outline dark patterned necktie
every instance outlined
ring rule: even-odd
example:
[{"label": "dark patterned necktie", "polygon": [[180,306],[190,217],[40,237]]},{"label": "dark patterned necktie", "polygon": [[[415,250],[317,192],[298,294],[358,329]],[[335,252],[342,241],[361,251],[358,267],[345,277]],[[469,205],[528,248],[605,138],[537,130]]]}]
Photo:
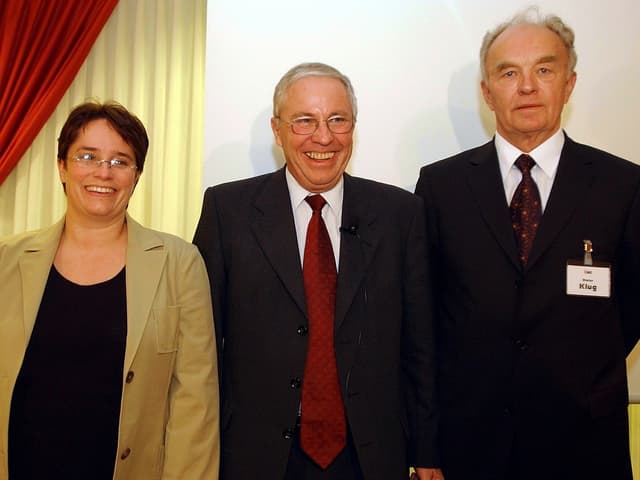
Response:
[{"label": "dark patterned necktie", "polygon": [[526,266],[531,249],[542,214],[540,197],[538,188],[535,182],[531,176],[531,170],[536,163],[529,155],[523,154],[516,160],[515,164],[522,173],[522,178],[514,193],[510,206],[513,230],[515,235],[520,260],[522,265]]},{"label": "dark patterned necktie", "polygon": [[324,222],[321,215],[321,211],[326,202],[322,196],[315,195],[306,198],[313,211],[307,232],[303,263],[303,275],[309,325],[309,340],[302,389],[300,437],[301,447],[312,460],[323,468],[327,467],[345,446],[346,436],[346,422],[344,408],[340,390],[334,346],[334,317],[337,274],[331,242]]}]

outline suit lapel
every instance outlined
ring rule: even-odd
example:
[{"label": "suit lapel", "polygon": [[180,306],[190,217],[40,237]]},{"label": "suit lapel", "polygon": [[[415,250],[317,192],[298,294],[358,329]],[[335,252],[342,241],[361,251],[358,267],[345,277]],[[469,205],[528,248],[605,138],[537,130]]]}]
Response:
[{"label": "suit lapel", "polygon": [[148,320],[166,259],[166,253],[162,239],[152,231],[144,228],[127,215],[128,240],[126,266],[127,323],[127,341],[124,368],[125,373],[130,369]]},{"label": "suit lapel", "polygon": [[529,260],[527,265],[527,269],[531,268],[550,246],[571,217],[581,200],[586,197],[586,192],[594,182],[594,173],[590,167],[592,163],[590,159],[579,158],[577,144],[565,135],[565,142],[548,202],[535,238]]},{"label": "suit lapel", "polygon": [[22,285],[24,332],[27,343],[31,335],[35,322],[49,275],[55,256],[64,226],[64,218],[35,236],[29,246],[24,250],[19,259],[19,265]]},{"label": "suit lapel", "polygon": [[264,185],[257,195],[254,202],[254,213],[250,220],[251,228],[259,244],[272,267],[291,296],[302,312],[306,315],[306,305],[303,280],[293,214],[285,176],[284,168],[267,177]]},{"label": "suit lapel", "polygon": [[[478,149],[469,160],[470,165],[468,170],[467,181],[478,206],[480,213],[496,240],[512,263],[519,269],[520,267],[511,221],[509,209],[506,200],[494,143],[491,141]],[[473,242],[472,237],[468,241]]]},{"label": "suit lapel", "polygon": [[357,226],[355,233],[341,233],[339,269],[337,284],[335,318],[335,324],[336,330],[340,327],[369,266],[379,242],[380,234],[377,228],[377,213],[370,208],[366,192],[361,192],[358,183],[348,175],[344,174],[344,185],[342,225]]}]

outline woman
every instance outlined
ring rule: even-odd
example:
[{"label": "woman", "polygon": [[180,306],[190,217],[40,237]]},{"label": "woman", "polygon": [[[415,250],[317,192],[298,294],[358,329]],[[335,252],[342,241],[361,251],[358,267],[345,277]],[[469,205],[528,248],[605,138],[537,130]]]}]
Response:
[{"label": "woman", "polygon": [[127,206],[143,168],[149,140],[142,122],[117,103],[86,103],[74,108],[62,129],[58,143],[58,172],[68,200],[65,218],[47,229],[14,236],[0,242],[0,455],[0,479],[186,479],[217,479],[219,458],[218,391],[213,322],[208,279],[202,259],[194,246],[173,236],[144,228],[127,216]]}]

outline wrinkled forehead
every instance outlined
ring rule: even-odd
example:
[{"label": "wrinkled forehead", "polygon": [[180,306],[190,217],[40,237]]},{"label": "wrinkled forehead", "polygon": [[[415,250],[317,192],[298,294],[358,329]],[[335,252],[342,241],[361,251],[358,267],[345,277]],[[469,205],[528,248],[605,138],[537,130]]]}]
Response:
[{"label": "wrinkled forehead", "polygon": [[300,78],[291,83],[285,91],[280,103],[280,112],[285,110],[290,111],[297,111],[311,109],[324,109],[339,110],[344,113],[352,113],[353,108],[349,96],[347,88],[341,80],[330,76],[324,76],[314,75]]},{"label": "wrinkled forehead", "polygon": [[545,26],[529,24],[517,24],[509,27],[499,34],[488,49],[487,56],[487,60],[498,61],[502,61],[504,56],[521,57],[533,56],[548,57],[554,56],[560,59],[568,57],[568,52],[564,43],[558,34]]}]

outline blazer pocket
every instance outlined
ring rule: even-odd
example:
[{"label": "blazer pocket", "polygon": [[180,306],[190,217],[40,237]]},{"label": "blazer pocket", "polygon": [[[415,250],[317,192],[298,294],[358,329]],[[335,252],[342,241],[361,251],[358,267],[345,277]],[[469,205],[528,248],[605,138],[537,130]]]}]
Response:
[{"label": "blazer pocket", "polygon": [[170,306],[163,308],[153,309],[152,313],[156,329],[157,349],[158,353],[170,353],[178,350],[178,327],[180,315],[180,306]]}]

